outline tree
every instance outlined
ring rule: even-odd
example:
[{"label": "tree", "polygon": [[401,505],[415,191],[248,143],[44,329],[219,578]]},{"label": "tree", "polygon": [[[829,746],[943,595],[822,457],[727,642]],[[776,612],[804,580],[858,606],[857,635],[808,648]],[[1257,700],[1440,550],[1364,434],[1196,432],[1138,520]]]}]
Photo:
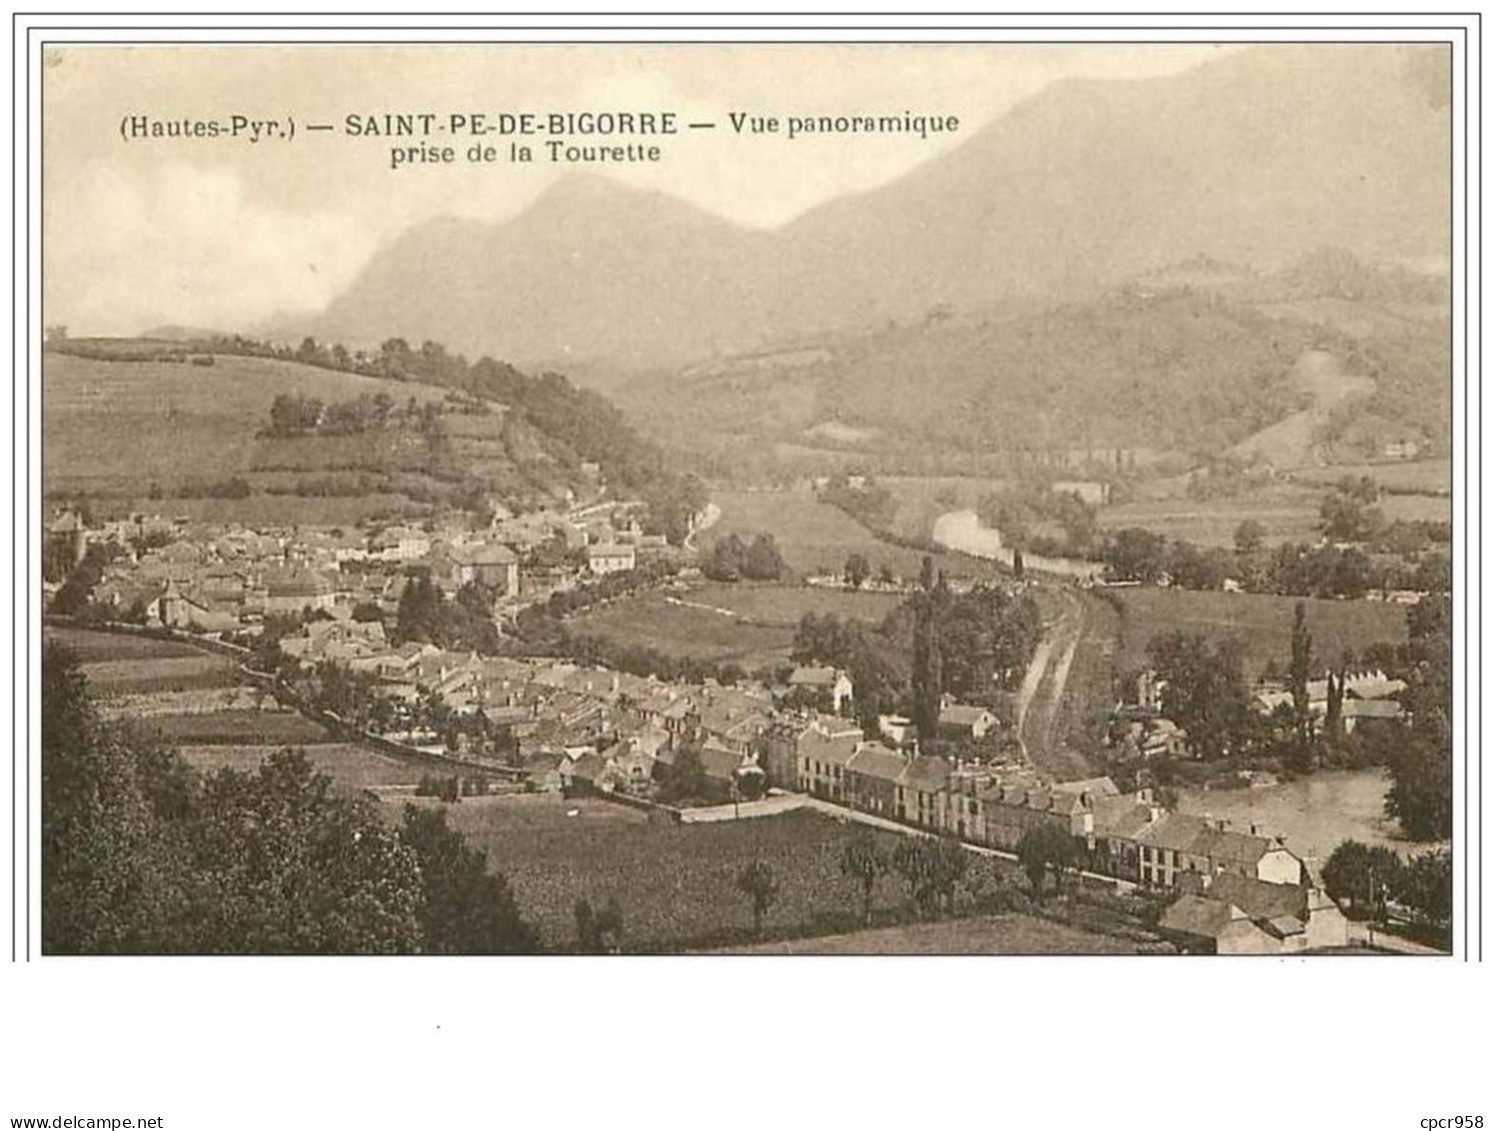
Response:
[{"label": "tree", "polygon": [[418,913],[424,953],[485,955],[534,953],[539,947],[535,932],[522,920],[506,877],[488,871],[486,852],[471,847],[462,835],[447,826],[445,810],[406,806],[399,839],[415,853],[423,891]]},{"label": "tree", "polygon": [[1294,725],[1304,737],[1311,724],[1310,703],[1307,685],[1310,673],[1312,636],[1306,627],[1306,607],[1304,602],[1298,601],[1294,608],[1294,620],[1291,636],[1288,676],[1293,706]]},{"label": "tree", "polygon": [[941,901],[952,910],[956,888],[968,868],[968,855],[958,842],[949,838],[908,838],[899,843],[891,858],[891,866],[907,884],[911,898],[922,915],[929,916],[937,911]]},{"label": "tree", "polygon": [[1345,737],[1345,729],[1343,715],[1343,705],[1345,689],[1345,675],[1342,671],[1336,674],[1330,670],[1327,676],[1327,695],[1326,710],[1323,728],[1323,735],[1326,742],[1335,749],[1341,746]]},{"label": "tree", "polygon": [[847,841],[842,851],[840,862],[841,873],[859,885],[863,894],[863,916],[866,923],[870,924],[874,889],[878,881],[889,869],[888,856],[870,833],[863,830]]},{"label": "tree", "polygon": [[1239,524],[1235,530],[1234,539],[1236,550],[1242,554],[1252,554],[1257,552],[1262,548],[1266,531],[1264,525],[1253,519],[1246,519]]},{"label": "tree", "polygon": [[1420,854],[1411,858],[1394,876],[1391,882],[1391,897],[1420,921],[1434,926],[1445,927],[1450,923],[1452,912],[1452,868],[1450,852],[1440,851]]},{"label": "tree", "polygon": [[708,781],[698,747],[688,743],[678,748],[672,764],[656,763],[659,785],[658,795],[660,800],[670,803],[702,798],[708,791]]},{"label": "tree", "polygon": [[1018,860],[1032,887],[1034,898],[1041,904],[1045,899],[1044,880],[1049,871],[1053,873],[1056,891],[1062,893],[1064,874],[1075,861],[1077,853],[1072,836],[1057,825],[1045,822],[1030,828],[1024,832],[1017,845]]},{"label": "tree", "polygon": [[702,565],[702,572],[712,580],[725,581],[736,581],[742,577],[748,549],[739,536],[733,533],[717,541],[712,548],[710,555]]},{"label": "tree", "polygon": [[871,575],[871,566],[866,556],[859,552],[853,552],[847,558],[844,567],[844,574],[847,584],[854,588],[860,588]]},{"label": "tree", "polygon": [[1378,487],[1372,479],[1363,476],[1358,482],[1346,477],[1339,482],[1331,493],[1325,495],[1320,506],[1321,528],[1325,537],[1331,542],[1359,542],[1373,539],[1384,524],[1383,512],[1372,505],[1378,498]]},{"label": "tree", "polygon": [[912,686],[913,698],[912,718],[921,741],[928,742],[937,737],[944,685],[939,616],[939,591],[919,593],[914,599],[913,660]]},{"label": "tree", "polygon": [[1201,635],[1176,632],[1153,638],[1147,650],[1160,679],[1165,681],[1162,697],[1162,712],[1185,730],[1189,747],[1203,759],[1218,759],[1236,748],[1250,727],[1252,716],[1243,676],[1239,641],[1228,637],[1213,649]]},{"label": "tree", "polygon": [[1156,582],[1166,570],[1167,560],[1166,540],[1162,536],[1141,528],[1130,527],[1119,531],[1109,540],[1104,556],[1112,577],[1117,580],[1130,580],[1150,584]]},{"label": "tree", "polygon": [[904,881],[908,888],[910,900],[922,911],[925,905],[927,884],[927,859],[920,839],[907,838],[899,842],[892,855],[891,867]]},{"label": "tree", "polygon": [[356,603],[351,612],[351,619],[356,622],[365,623],[378,622],[382,621],[382,612],[378,604],[370,601]]},{"label": "tree", "polygon": [[50,953],[406,953],[419,950],[420,873],[415,857],[366,801],[343,796],[297,752],[280,751],[253,775],[226,770],[203,780],[170,752],[114,727],[84,719],[66,746],[49,750],[48,843],[44,844],[44,944]]},{"label": "tree", "polygon": [[620,905],[615,897],[609,897],[602,910],[596,912],[585,898],[576,903],[574,912],[577,926],[578,951],[585,954],[615,954],[620,951],[623,928],[623,917]]},{"label": "tree", "polygon": [[741,576],[755,580],[777,580],[787,572],[787,566],[772,534],[761,533],[755,537],[743,556],[740,568]]},{"label": "tree", "polygon": [[1385,799],[1385,815],[1398,821],[1406,836],[1419,841],[1445,839],[1451,836],[1453,819],[1451,758],[1446,751],[1423,742],[1413,740],[1392,749],[1388,766],[1392,782]]},{"label": "tree", "polygon": [[761,935],[763,917],[775,901],[778,893],[776,877],[770,865],[760,860],[747,865],[736,875],[736,887],[751,900],[754,935]]},{"label": "tree", "polygon": [[1399,856],[1392,850],[1383,846],[1369,846],[1361,842],[1350,840],[1338,845],[1323,866],[1322,875],[1324,889],[1331,898],[1341,903],[1347,901],[1353,911],[1375,918],[1383,918],[1386,893],[1392,889],[1402,865]]},{"label": "tree", "polygon": [[[1407,614],[1411,640],[1406,650],[1414,665],[1407,674],[1408,686],[1401,700],[1411,720],[1405,739],[1392,748],[1388,764],[1392,783],[1385,802],[1386,815],[1398,820],[1406,834],[1416,840],[1446,839],[1451,836],[1453,820],[1452,763],[1450,602],[1426,599]],[[1427,611],[1419,611],[1422,604],[1429,604]]]}]

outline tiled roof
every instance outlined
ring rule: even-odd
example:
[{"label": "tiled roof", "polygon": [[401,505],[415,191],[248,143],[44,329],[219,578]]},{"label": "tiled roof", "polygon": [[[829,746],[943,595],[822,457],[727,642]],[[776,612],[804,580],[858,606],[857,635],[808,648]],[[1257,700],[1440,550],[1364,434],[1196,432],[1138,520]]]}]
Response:
[{"label": "tiled roof", "polygon": [[889,782],[895,782],[908,769],[910,759],[877,743],[864,743],[854,753],[846,765],[849,772]]},{"label": "tiled roof", "polygon": [[1202,818],[1180,813],[1170,812],[1162,816],[1159,820],[1140,832],[1136,838],[1139,843],[1165,849],[1197,855],[1203,855],[1198,846],[1207,842],[1210,832],[1208,825]]},{"label": "tiled roof", "polygon": [[1206,938],[1215,939],[1233,919],[1230,904],[1213,899],[1191,895],[1183,895],[1167,908],[1158,924],[1162,929]]},{"label": "tiled roof", "polygon": [[1305,918],[1307,910],[1307,889],[1294,884],[1275,884],[1231,873],[1223,873],[1213,878],[1206,892],[1208,898],[1234,905],[1254,919],[1272,919],[1284,916],[1293,916],[1299,919]]}]

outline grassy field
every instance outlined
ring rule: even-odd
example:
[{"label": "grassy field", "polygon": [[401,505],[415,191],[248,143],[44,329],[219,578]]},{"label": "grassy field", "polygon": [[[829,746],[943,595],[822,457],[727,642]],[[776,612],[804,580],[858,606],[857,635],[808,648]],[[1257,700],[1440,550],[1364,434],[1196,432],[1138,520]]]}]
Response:
[{"label": "grassy field", "polygon": [[202,651],[182,642],[76,628],[47,626],[44,630],[44,638],[66,646],[75,653],[80,663],[84,664],[136,659],[157,659],[202,656]]},{"label": "grassy field", "polygon": [[[327,403],[385,393],[400,412],[412,397],[421,404],[445,399],[445,391],[433,386],[361,376],[276,360],[218,355],[212,367],[157,361],[106,362],[49,353],[44,364],[44,491],[83,491],[102,517],[140,511],[211,521],[262,524],[351,524],[371,516],[418,515],[436,485],[426,478],[431,458],[427,441],[398,414],[388,427],[351,435],[322,434],[279,439],[262,436],[274,398],[281,393],[316,397]],[[452,460],[467,472],[491,472],[500,479],[513,471],[503,440],[503,415],[496,412],[475,417],[448,413]],[[232,478],[243,478],[254,493],[243,499],[179,498],[181,493]],[[271,494],[301,487],[309,479],[318,495]],[[149,498],[157,486],[165,498]],[[334,496],[321,497],[330,482]]]},{"label": "grassy field", "polygon": [[248,471],[255,462],[256,433],[265,426],[273,399],[283,393],[335,401],[385,391],[402,404],[412,395],[420,402],[442,399],[441,389],[371,378],[269,359],[219,356],[212,368],[164,362],[106,362],[48,353],[44,365],[44,487],[73,487],[72,479],[173,482],[187,476],[211,480]]},{"label": "grassy field", "polygon": [[829,614],[878,622],[902,603],[905,598],[899,594],[850,591],[803,586],[747,584],[708,584],[678,596],[683,600],[733,611],[739,616],[760,625],[796,626],[806,613]]},{"label": "grassy field", "polygon": [[266,744],[247,743],[239,745],[182,745],[177,748],[188,763],[205,772],[226,768],[252,773],[273,754],[287,745],[293,745],[302,750],[315,768],[343,786],[354,789],[382,786],[417,784],[431,770],[355,745],[331,743],[280,743]]},{"label": "grassy field", "polygon": [[601,637],[616,643],[652,647],[671,655],[740,664],[748,669],[787,662],[795,629],[805,612],[830,613],[878,622],[902,601],[898,595],[848,592],[799,586],[722,584],[704,586],[680,593],[651,593],[613,603],[603,608],[574,618],[569,624],[574,632]]},{"label": "grassy field", "polygon": [[1331,485],[1345,476],[1356,478],[1366,476],[1375,480],[1387,491],[1450,496],[1452,480],[1451,460],[1433,459],[1402,462],[1338,466],[1299,470],[1291,473],[1294,481],[1317,485]]},{"label": "grassy field", "polygon": [[231,658],[209,654],[195,654],[184,656],[153,657],[107,660],[82,664],[80,670],[87,680],[91,693],[101,697],[165,690],[173,691],[231,687],[240,681],[237,662]]},{"label": "grassy field", "polygon": [[[1139,670],[1147,664],[1146,647],[1152,637],[1174,631],[1201,634],[1215,643],[1232,635],[1242,641],[1247,679],[1255,679],[1272,658],[1284,671],[1290,656],[1290,637],[1297,598],[1266,595],[1139,588],[1114,591],[1123,605],[1117,671],[1123,673]],[[1374,643],[1400,644],[1408,638],[1404,607],[1378,602],[1305,599],[1307,624],[1313,638],[1314,665],[1337,663],[1346,648],[1358,655]]]},{"label": "grassy field", "polygon": [[878,928],[850,933],[724,949],[718,953],[800,955],[881,955],[904,954],[937,955],[966,954],[1014,955],[1083,954],[1135,954],[1137,949],[1122,939],[1090,933],[1057,923],[1017,913],[957,920]]},{"label": "grassy field", "polygon": [[670,604],[660,594],[650,594],[622,601],[569,620],[568,627],[575,633],[600,637],[618,644],[650,647],[673,656],[719,662],[735,662],[748,669],[785,662],[791,648],[793,629],[786,626],[759,626],[713,611]]},{"label": "grassy field", "polygon": [[89,494],[95,514],[107,518],[120,518],[132,513],[153,514],[215,524],[243,524],[251,527],[303,525],[351,527],[368,518],[418,517],[429,513],[430,508],[416,503],[405,496],[391,493],[374,493],[366,496],[312,497],[289,495],[254,494],[242,499],[178,499],[152,500],[143,493],[101,498],[101,493],[111,489],[107,483],[94,487],[79,484],[76,488]]},{"label": "grassy field", "polygon": [[[751,905],[733,883],[739,869],[757,859],[771,865],[779,886],[778,900],[765,918],[766,930],[808,926],[824,915],[838,917],[859,909],[859,890],[839,872],[839,852],[854,830],[831,818],[805,811],[719,824],[678,826],[649,823],[642,813],[600,800],[564,800],[554,794],[470,799],[447,809],[450,823],[489,853],[489,866],[507,875],[525,917],[538,925],[548,946],[566,946],[575,939],[574,905],[582,897],[594,905],[616,896],[625,917],[625,945],[630,949],[666,949],[689,944],[706,945],[711,937],[751,927]],[[879,884],[874,905],[893,908],[906,900],[902,886],[889,878]],[[878,834],[890,847],[898,834]]]},{"label": "grassy field", "polygon": [[1167,537],[1204,546],[1233,547],[1235,532],[1241,522],[1251,519],[1264,525],[1267,543],[1317,541],[1322,490],[1281,484],[1233,497],[1204,500],[1186,498],[1152,499],[1100,508],[1097,516],[1100,527],[1106,531],[1138,526]]},{"label": "grassy field", "polygon": [[328,732],[320,725],[297,713],[245,710],[226,710],[213,712],[154,716],[150,721],[170,742],[189,745],[260,746],[302,746],[327,742]]},{"label": "grassy field", "polygon": [[[706,550],[715,540],[733,533],[748,539],[759,533],[772,533],[789,566],[801,574],[839,573],[849,555],[858,551],[867,557],[875,573],[884,562],[903,578],[918,577],[924,553],[884,542],[840,510],[816,500],[810,493],[797,491],[764,492],[718,491],[712,497],[723,513],[720,521],[699,539]],[[935,561],[951,576],[989,576],[995,571],[989,564],[957,555],[938,554]]]},{"label": "grassy field", "polygon": [[1436,496],[1417,494],[1387,494],[1382,496],[1377,505],[1388,520],[1452,522],[1452,501],[1450,496]]}]

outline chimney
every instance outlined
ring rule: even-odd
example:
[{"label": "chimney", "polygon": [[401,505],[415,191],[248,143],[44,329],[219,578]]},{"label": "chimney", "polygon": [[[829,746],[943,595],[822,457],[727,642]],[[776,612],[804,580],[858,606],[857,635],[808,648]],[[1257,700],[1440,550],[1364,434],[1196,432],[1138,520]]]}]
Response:
[{"label": "chimney", "polygon": [[1164,810],[1157,805],[1153,804],[1150,808],[1150,812],[1149,823],[1155,823],[1159,821],[1164,814]]}]

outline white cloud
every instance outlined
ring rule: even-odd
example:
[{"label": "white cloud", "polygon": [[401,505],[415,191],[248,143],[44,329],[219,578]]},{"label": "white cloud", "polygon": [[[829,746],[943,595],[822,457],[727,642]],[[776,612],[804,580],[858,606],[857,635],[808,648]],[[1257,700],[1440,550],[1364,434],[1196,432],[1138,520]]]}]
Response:
[{"label": "white cloud", "polygon": [[124,333],[167,322],[210,328],[240,328],[278,311],[318,308],[346,286],[372,253],[377,235],[351,217],[331,212],[289,212],[253,202],[237,172],[171,160],[139,171],[93,161],[81,176],[47,188],[47,277],[68,280],[65,293],[48,292],[48,321],[62,321],[88,333]]}]

